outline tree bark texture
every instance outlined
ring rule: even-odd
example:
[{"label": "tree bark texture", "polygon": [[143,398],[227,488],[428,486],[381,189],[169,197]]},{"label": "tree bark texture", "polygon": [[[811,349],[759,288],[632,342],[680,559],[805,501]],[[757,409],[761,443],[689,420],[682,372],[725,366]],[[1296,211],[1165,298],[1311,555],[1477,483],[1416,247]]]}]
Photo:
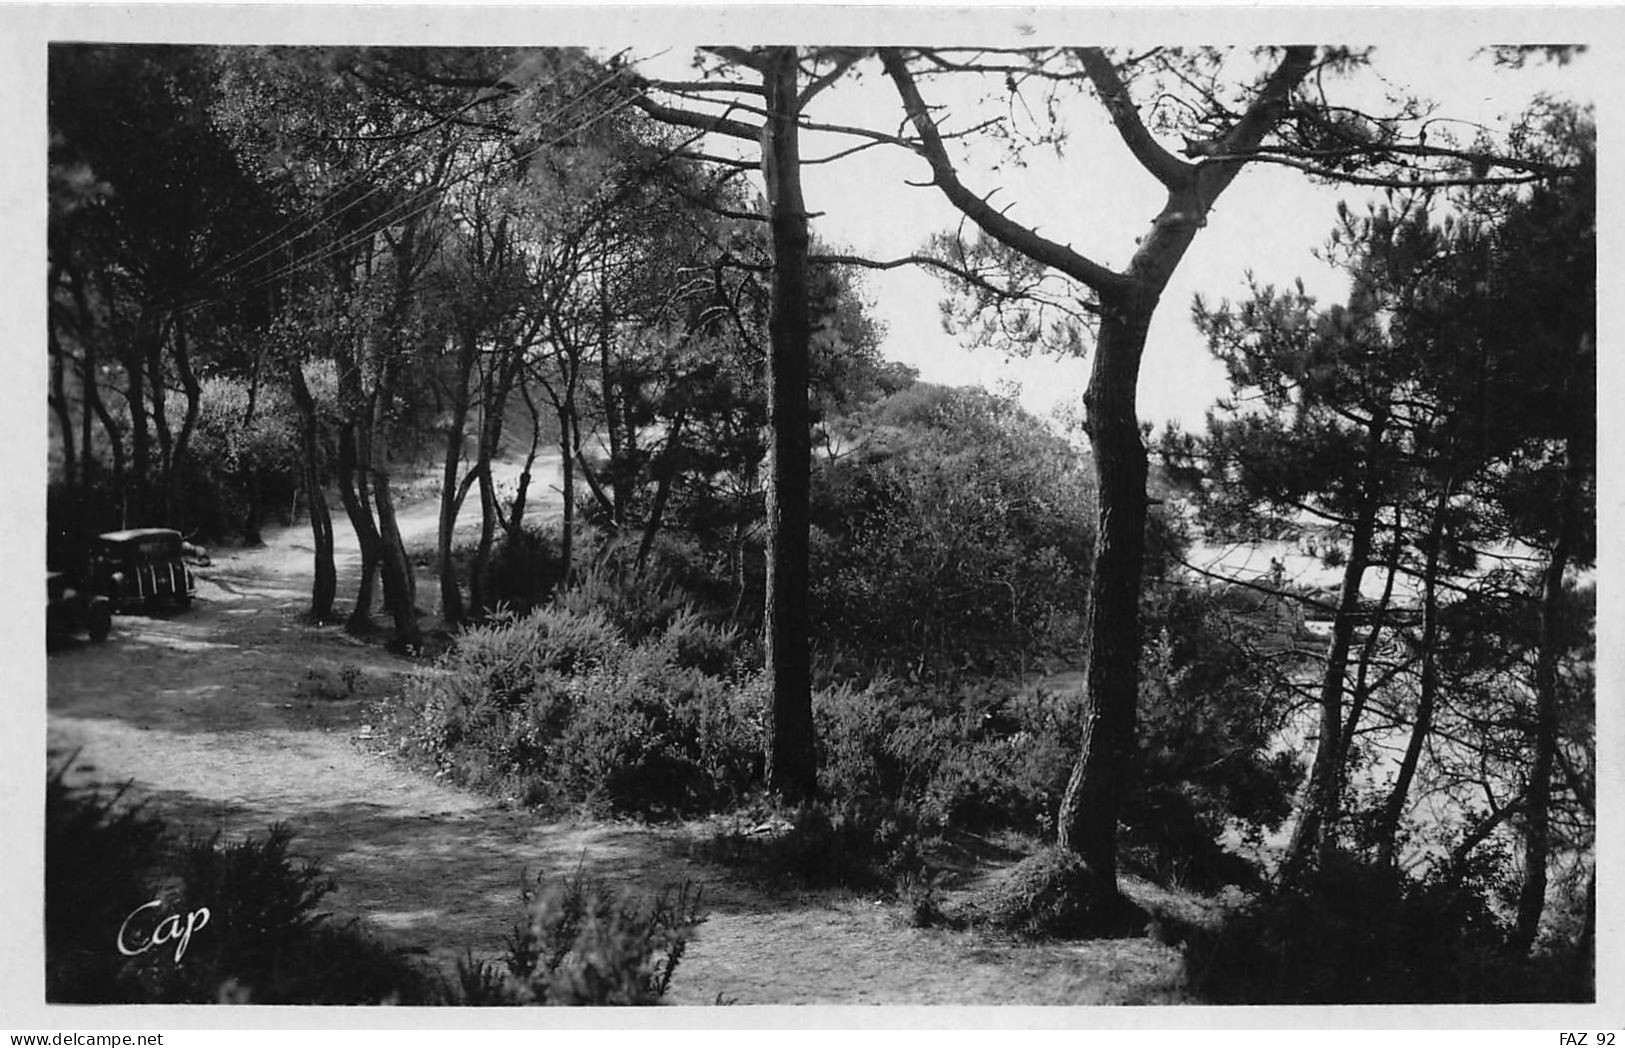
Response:
[{"label": "tree bark texture", "polygon": [[1085,395],[1088,434],[1097,481],[1098,518],[1085,635],[1086,650],[1083,741],[1057,816],[1059,847],[1082,856],[1102,898],[1116,896],[1116,831],[1123,779],[1133,749],[1139,681],[1139,592],[1145,540],[1147,459],[1138,424],[1135,392],[1139,368],[1155,299],[1124,302],[1106,302],[1091,377]]},{"label": "tree bark texture", "polygon": [[790,800],[810,800],[816,789],[815,740],[811,706],[808,595],[810,468],[808,269],[808,222],[800,179],[797,52],[792,46],[765,49],[762,71],[767,114],[762,131],[762,159],[769,206],[774,256],[767,379],[769,393],[768,416],[771,433],[770,469],[767,499],[766,665],[772,693],[766,780],[770,788]]}]

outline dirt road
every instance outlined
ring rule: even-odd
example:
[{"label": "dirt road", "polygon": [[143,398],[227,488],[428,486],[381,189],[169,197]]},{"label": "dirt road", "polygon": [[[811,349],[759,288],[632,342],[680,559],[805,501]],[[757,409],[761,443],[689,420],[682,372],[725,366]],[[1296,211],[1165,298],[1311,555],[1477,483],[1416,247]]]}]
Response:
[{"label": "dirt road", "polygon": [[[199,599],[187,612],[119,616],[106,644],[77,643],[51,654],[48,663],[48,744],[56,760],[78,751],[70,782],[123,784],[175,829],[237,836],[263,832],[274,821],[291,826],[297,852],[321,863],[340,884],[328,901],[339,919],[352,919],[448,970],[467,951],[494,957],[519,914],[518,889],[524,873],[567,874],[580,863],[629,888],[652,889],[688,878],[702,884],[710,916],[679,968],[672,1003],[1086,1004],[1159,1002],[1177,998],[1177,957],[1148,940],[1036,947],[988,945],[969,935],[902,928],[888,907],[850,897],[768,899],[689,859],[693,830],[618,824],[553,824],[391,762],[367,724],[371,707],[419,667],[329,628],[302,624],[312,569],[309,532],[299,528],[268,533],[264,549],[219,551],[200,574]],[[434,534],[436,506],[429,501],[409,506],[401,521],[408,540]],[[358,559],[351,536],[339,553],[341,601],[353,593]]]}]

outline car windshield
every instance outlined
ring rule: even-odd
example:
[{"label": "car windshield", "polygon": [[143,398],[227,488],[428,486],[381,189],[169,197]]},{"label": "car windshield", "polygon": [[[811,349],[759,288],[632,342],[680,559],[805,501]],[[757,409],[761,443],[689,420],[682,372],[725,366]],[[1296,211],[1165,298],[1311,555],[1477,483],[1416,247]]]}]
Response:
[{"label": "car windshield", "polygon": [[174,535],[152,535],[138,537],[120,541],[115,540],[108,543],[108,554],[118,557],[149,560],[178,557],[181,551],[179,537]]}]

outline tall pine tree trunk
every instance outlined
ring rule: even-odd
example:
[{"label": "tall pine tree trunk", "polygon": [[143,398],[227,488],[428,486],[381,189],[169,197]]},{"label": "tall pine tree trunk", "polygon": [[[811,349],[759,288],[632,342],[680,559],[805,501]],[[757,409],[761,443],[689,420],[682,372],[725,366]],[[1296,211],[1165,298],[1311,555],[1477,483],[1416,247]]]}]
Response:
[{"label": "tall pine tree trunk", "polygon": [[790,800],[810,800],[816,789],[813,718],[811,709],[808,592],[810,468],[808,269],[808,221],[801,188],[798,125],[798,56],[794,47],[777,47],[764,50],[763,81],[766,97],[762,152],[774,254],[767,381],[771,447],[767,505],[766,665],[772,694],[767,770],[768,787]]},{"label": "tall pine tree trunk", "polygon": [[1093,882],[1087,886],[1090,897],[1106,901],[1117,897],[1117,823],[1123,780],[1135,733],[1140,657],[1139,593],[1145,541],[1147,460],[1137,418],[1135,388],[1155,299],[1141,300],[1126,296],[1124,301],[1102,301],[1102,321],[1089,384],[1085,392],[1086,426],[1096,475],[1098,515],[1085,636],[1085,703],[1082,745],[1057,815],[1059,848],[1081,856]]}]

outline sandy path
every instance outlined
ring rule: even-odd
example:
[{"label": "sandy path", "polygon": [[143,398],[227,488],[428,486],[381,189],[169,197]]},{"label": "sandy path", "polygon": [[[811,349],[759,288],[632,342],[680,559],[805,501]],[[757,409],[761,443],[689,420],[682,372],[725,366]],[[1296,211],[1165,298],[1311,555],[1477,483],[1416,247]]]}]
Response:
[{"label": "sandy path", "polygon": [[[769,900],[688,859],[694,831],[629,825],[548,823],[390,762],[366,728],[369,707],[418,668],[332,628],[310,628],[298,618],[308,602],[311,559],[308,530],[268,532],[266,549],[217,551],[213,565],[200,571],[200,598],[187,613],[119,616],[105,645],[74,644],[51,654],[48,664],[49,747],[56,758],[79,751],[70,782],[133,783],[132,792],[175,828],[231,836],[259,833],[278,820],[292,827],[296,851],[320,862],[340,884],[328,901],[334,911],[448,969],[467,951],[494,956],[519,914],[517,896],[523,873],[565,874],[581,863],[618,884],[645,891],[688,878],[700,883],[711,915],[678,970],[673,1003],[938,1003],[1125,1003],[1174,997],[1178,966],[1170,951],[1144,939],[1070,947],[989,946],[970,936],[900,928],[889,909],[861,899]],[[432,501],[410,506],[401,516],[408,539],[433,534],[437,509]],[[352,535],[339,554],[341,601],[352,595],[357,567]],[[355,697],[334,698],[338,670],[350,664],[363,674]]]}]

